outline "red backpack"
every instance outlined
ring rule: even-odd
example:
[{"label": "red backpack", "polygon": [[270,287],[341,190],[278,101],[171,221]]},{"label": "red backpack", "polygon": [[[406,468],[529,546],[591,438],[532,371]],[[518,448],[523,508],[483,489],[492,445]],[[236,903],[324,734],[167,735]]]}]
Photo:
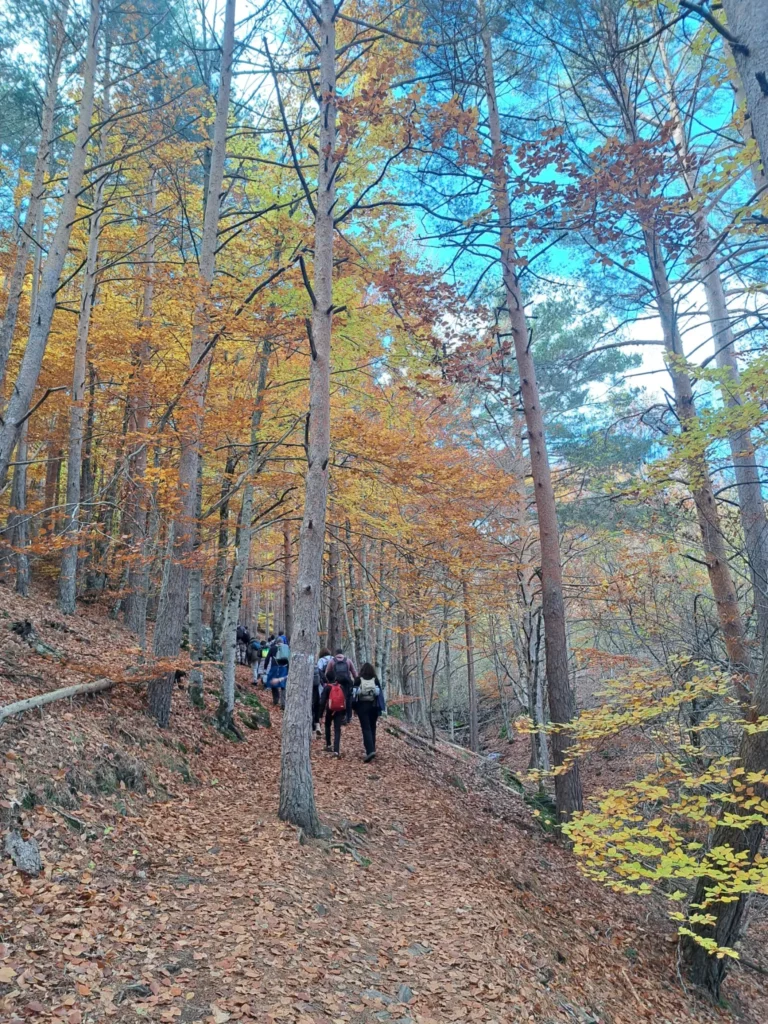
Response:
[{"label": "red backpack", "polygon": [[338,682],[334,682],[331,687],[328,699],[328,708],[333,715],[346,710],[346,701],[344,691],[342,687]]}]

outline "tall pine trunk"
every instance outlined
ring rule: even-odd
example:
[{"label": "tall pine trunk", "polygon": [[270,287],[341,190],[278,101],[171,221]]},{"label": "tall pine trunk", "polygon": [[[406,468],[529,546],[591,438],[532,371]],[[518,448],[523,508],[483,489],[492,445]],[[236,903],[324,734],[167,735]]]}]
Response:
[{"label": "tall pine trunk", "polygon": [[294,604],[294,629],[290,683],[287,687],[281,746],[280,818],[292,822],[314,836],[321,830],[316,808],[310,756],[311,729],[310,700],[314,666],[317,654],[318,625],[327,506],[330,448],[330,367],[333,302],[334,207],[335,203],[337,106],[336,89],[336,10],[333,0],[321,0],[317,13],[320,53],[318,169],[314,231],[314,302],[311,326],[310,388],[305,505],[299,540],[299,555]]},{"label": "tall pine trunk", "polygon": [[728,27],[739,43],[731,46],[734,60],[743,85],[752,134],[757,143],[763,165],[764,174],[768,168],[768,6],[764,0],[721,0],[726,14]]},{"label": "tall pine trunk", "polygon": [[[576,703],[569,676],[568,652],[557,512],[544,429],[544,423],[522,294],[515,270],[515,247],[512,231],[506,156],[501,134],[490,32],[486,28],[482,34],[486,91],[492,152],[493,198],[499,220],[501,264],[506,306],[510,322],[520,381],[538,520],[540,549],[542,600],[544,623],[546,672],[551,720],[555,727],[551,744],[553,765],[560,768],[566,762],[571,741],[565,728],[576,714]],[[565,822],[582,806],[582,793],[578,764],[572,761],[567,770],[555,776],[555,792],[558,819]]]}]

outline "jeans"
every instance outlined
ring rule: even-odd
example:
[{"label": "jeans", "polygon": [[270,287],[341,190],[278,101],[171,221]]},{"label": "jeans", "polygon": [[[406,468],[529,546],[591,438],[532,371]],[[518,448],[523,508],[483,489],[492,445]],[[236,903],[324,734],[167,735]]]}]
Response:
[{"label": "jeans", "polygon": [[356,710],[360,723],[366,755],[375,753],[376,745],[376,726],[378,715],[378,710],[375,701],[367,702],[358,701]]}]

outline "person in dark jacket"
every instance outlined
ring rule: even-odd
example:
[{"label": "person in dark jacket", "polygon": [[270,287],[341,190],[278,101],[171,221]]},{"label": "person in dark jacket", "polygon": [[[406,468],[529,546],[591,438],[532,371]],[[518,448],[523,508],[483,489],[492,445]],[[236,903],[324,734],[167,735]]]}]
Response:
[{"label": "person in dark jacket", "polygon": [[347,712],[345,720],[345,725],[351,721],[352,709],[352,693],[357,677],[357,670],[353,661],[345,655],[342,648],[337,648],[335,655],[326,667],[326,678],[330,677],[329,672],[333,669],[336,679],[341,685],[344,691],[347,704]]},{"label": "person in dark jacket", "polygon": [[317,736],[321,735],[320,721],[324,710],[324,701],[327,696],[326,692],[329,688],[324,673],[328,663],[333,658],[329,649],[323,648],[319,653],[314,673],[312,689],[312,730]]},{"label": "person in dark jacket", "polygon": [[[326,683],[323,699],[323,707],[325,711],[325,726],[326,752],[332,753],[337,758],[341,756],[340,748],[342,725],[346,723],[347,711],[351,706],[351,699],[347,699],[345,694],[345,705],[337,710],[333,710],[331,706],[331,696],[334,685],[339,681],[343,693],[344,689],[343,680],[337,680],[335,666],[332,659],[327,666],[325,675]],[[331,746],[331,727],[332,723],[334,732],[333,746]]]},{"label": "person in dark jacket", "polygon": [[376,726],[380,711],[379,701],[382,695],[382,690],[374,668],[370,663],[364,663],[361,668],[359,678],[353,692],[353,706],[360,723],[365,751],[364,762],[370,762],[376,755]]}]

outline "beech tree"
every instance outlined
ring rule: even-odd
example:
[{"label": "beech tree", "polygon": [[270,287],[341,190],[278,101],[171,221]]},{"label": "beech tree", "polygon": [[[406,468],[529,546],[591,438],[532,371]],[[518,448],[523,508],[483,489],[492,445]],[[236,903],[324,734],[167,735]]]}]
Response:
[{"label": "beech tree", "polygon": [[[28,338],[17,377],[9,394],[0,433],[0,486],[4,484],[19,431],[30,411],[30,403],[35,389],[48,342],[60,282],[66,259],[77,208],[86,161],[94,103],[94,96],[100,22],[100,0],[91,0],[89,22],[86,36],[82,88],[75,141],[68,168],[66,188],[60,204],[56,229],[44,264],[35,307],[33,311]],[[40,145],[47,149],[48,141],[44,136]]]}]

